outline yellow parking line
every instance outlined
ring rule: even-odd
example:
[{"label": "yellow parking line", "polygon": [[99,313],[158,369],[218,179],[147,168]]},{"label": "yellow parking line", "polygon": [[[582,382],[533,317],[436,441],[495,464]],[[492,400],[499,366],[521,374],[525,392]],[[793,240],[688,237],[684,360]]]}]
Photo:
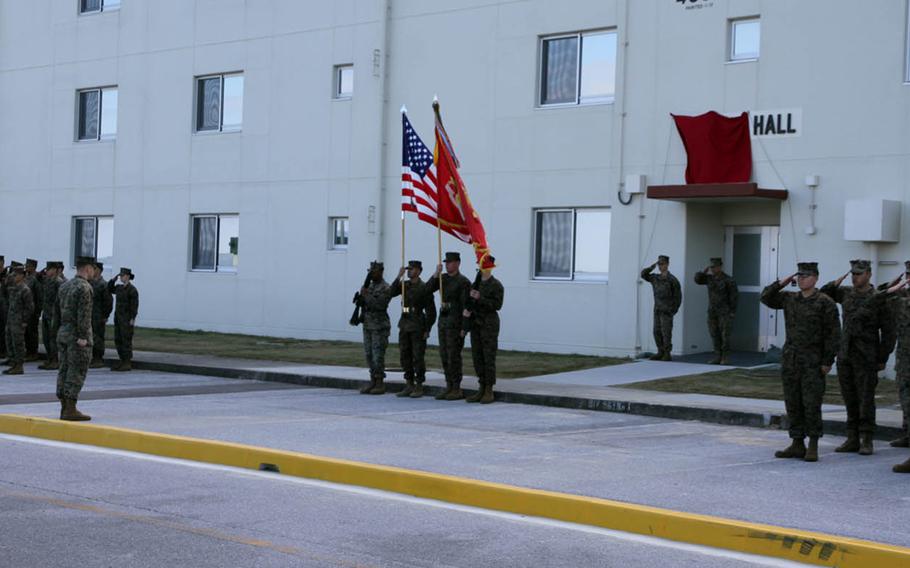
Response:
[{"label": "yellow parking line", "polygon": [[838,568],[905,568],[910,565],[910,549],[891,545],[826,534],[675,511],[596,498],[519,487],[459,477],[226,442],[177,436],[120,428],[0,413],[0,432],[17,435],[124,450],[180,459],[258,470],[264,463],[276,466],[282,474],[370,488],[475,507],[577,523],[693,544]]}]

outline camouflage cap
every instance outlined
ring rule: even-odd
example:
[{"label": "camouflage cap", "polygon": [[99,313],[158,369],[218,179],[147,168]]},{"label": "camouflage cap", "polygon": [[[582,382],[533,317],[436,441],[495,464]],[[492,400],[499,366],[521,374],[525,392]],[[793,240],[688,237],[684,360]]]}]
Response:
[{"label": "camouflage cap", "polygon": [[799,262],[798,265],[798,275],[805,276],[811,275],[818,276],[818,262]]},{"label": "camouflage cap", "polygon": [[2,255],[0,255],[0,262],[5,262],[5,257]]},{"label": "camouflage cap", "polygon": [[104,267],[104,263],[96,260],[95,263],[95,264],[98,269],[98,270],[103,271]]},{"label": "camouflage cap", "polygon": [[371,271],[376,270],[384,270],[384,263],[379,261],[372,261],[370,264],[370,269]]},{"label": "camouflage cap", "polygon": [[659,255],[658,258],[658,262],[661,263],[669,263],[669,256],[665,255]]},{"label": "camouflage cap", "polygon": [[910,260],[906,260],[904,264],[905,264],[905,272],[910,273]]},{"label": "camouflage cap", "polygon": [[411,268],[415,268],[423,270],[422,269],[422,262],[418,260],[411,260],[409,261],[408,262],[408,267]]},{"label": "camouflage cap", "polygon": [[46,260],[46,265],[44,269],[45,270],[56,268],[55,263],[56,262],[48,260],[47,262]]},{"label": "camouflage cap", "polygon": [[64,262],[60,261],[53,261],[52,266],[53,264],[53,267],[58,269],[60,270],[64,270],[65,266]]},{"label": "camouflage cap", "polygon": [[446,252],[445,255],[444,261],[447,262],[457,261],[461,261],[460,253],[459,252],[449,251],[451,252]]},{"label": "camouflage cap", "polygon": [[23,264],[17,261],[11,261],[10,267],[13,268],[25,266]]},{"label": "camouflage cap", "polygon": [[25,266],[21,264],[16,265],[18,266],[14,266],[10,269],[11,274],[25,274]]},{"label": "camouflage cap", "polygon": [[130,280],[131,280],[135,279],[135,275],[130,268],[125,267],[121,267],[119,272],[118,275],[122,276],[124,275],[129,276]]},{"label": "camouflage cap", "polygon": [[29,258],[27,258],[25,264],[26,268],[37,268],[38,262],[37,260]]},{"label": "camouflage cap", "polygon": [[95,265],[96,261],[94,257],[88,256],[78,256],[75,260],[75,264],[77,268],[79,268],[88,265]]},{"label": "camouflage cap", "polygon": [[871,262],[867,260],[860,259],[850,260],[851,268],[851,273],[856,274],[862,274],[871,271]]},{"label": "camouflage cap", "polygon": [[713,267],[718,267],[723,265],[723,261],[722,258],[718,257],[714,257],[710,259],[710,265]]}]

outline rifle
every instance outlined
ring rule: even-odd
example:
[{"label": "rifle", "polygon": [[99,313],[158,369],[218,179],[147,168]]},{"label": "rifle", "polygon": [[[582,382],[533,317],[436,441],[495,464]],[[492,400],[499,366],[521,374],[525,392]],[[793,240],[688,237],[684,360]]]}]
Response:
[{"label": "rifle", "polygon": [[[355,305],[352,315],[348,323],[353,326],[357,326],[363,322],[363,315],[362,313],[364,305],[364,300],[359,290],[355,294],[352,301]],[[371,278],[371,273],[369,270],[365,279],[362,288],[366,288],[369,286]]]},{"label": "rifle", "polygon": [[[465,301],[465,310],[471,313],[469,317],[464,317],[462,321],[462,329],[467,335],[471,330],[472,321],[474,318],[474,311],[476,308],[476,300],[469,295]],[[482,279],[482,271],[478,269],[474,280],[471,287],[472,290],[479,290]]]}]

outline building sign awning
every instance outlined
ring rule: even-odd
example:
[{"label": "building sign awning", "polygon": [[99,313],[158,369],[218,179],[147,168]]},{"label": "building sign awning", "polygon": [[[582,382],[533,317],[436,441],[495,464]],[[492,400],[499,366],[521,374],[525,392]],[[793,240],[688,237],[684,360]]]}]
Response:
[{"label": "building sign awning", "polygon": [[757,183],[752,182],[738,183],[695,184],[648,186],[647,197],[651,199],[658,199],[682,202],[692,202],[715,203],[775,200],[782,201],[787,199],[788,191],[779,189],[767,189],[759,188]]}]

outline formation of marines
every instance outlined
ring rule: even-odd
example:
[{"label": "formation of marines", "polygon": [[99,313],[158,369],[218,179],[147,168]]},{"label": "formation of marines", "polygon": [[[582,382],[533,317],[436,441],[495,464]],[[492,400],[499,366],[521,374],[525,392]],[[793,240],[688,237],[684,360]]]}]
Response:
[{"label": "formation of marines", "polygon": [[[390,285],[383,278],[384,264],[375,260],[370,266],[368,281],[355,298],[362,306],[361,316],[363,327],[363,342],[371,382],[360,390],[362,394],[380,395],[385,393],[385,355],[391,328],[388,307],[392,298],[402,295],[402,313],[398,323],[399,333],[400,362],[406,385],[396,396],[420,399],[424,394],[426,345],[433,325],[438,321],[439,350],[446,382],[445,390],[435,396],[437,400],[463,400],[485,404],[493,403],[500,322],[498,313],[503,304],[504,289],[500,281],[492,275],[492,268],[479,269],[474,284],[460,272],[461,259],[459,252],[447,252],[443,262],[426,282],[420,278],[423,268],[421,261],[413,260],[399,270],[397,278]],[[471,352],[479,387],[474,395],[466,397],[461,387],[463,378],[462,351],[467,334],[471,334]],[[434,298],[436,291],[441,295],[438,316]],[[496,261],[489,256],[489,265]]]},{"label": "formation of marines", "polygon": [[25,373],[24,363],[38,360],[39,326],[46,359],[37,369],[58,371],[56,394],[61,403],[61,419],[79,421],[91,419],[75,408],[89,367],[103,367],[105,327],[113,306],[112,299],[116,296],[115,329],[115,343],[120,361],[112,366],[113,371],[131,371],[133,329],[138,312],[138,291],[132,282],[134,276],[130,268],[122,268],[116,276],[107,282],[102,278],[103,264],[90,257],[77,257],[75,261],[76,275],[70,280],[64,276],[65,264],[60,261],[49,261],[42,271],[37,271],[37,261],[28,258],[24,264],[14,261],[6,268],[4,256],[0,256],[0,326],[4,335],[0,355],[6,357],[4,375],[21,375]]}]

